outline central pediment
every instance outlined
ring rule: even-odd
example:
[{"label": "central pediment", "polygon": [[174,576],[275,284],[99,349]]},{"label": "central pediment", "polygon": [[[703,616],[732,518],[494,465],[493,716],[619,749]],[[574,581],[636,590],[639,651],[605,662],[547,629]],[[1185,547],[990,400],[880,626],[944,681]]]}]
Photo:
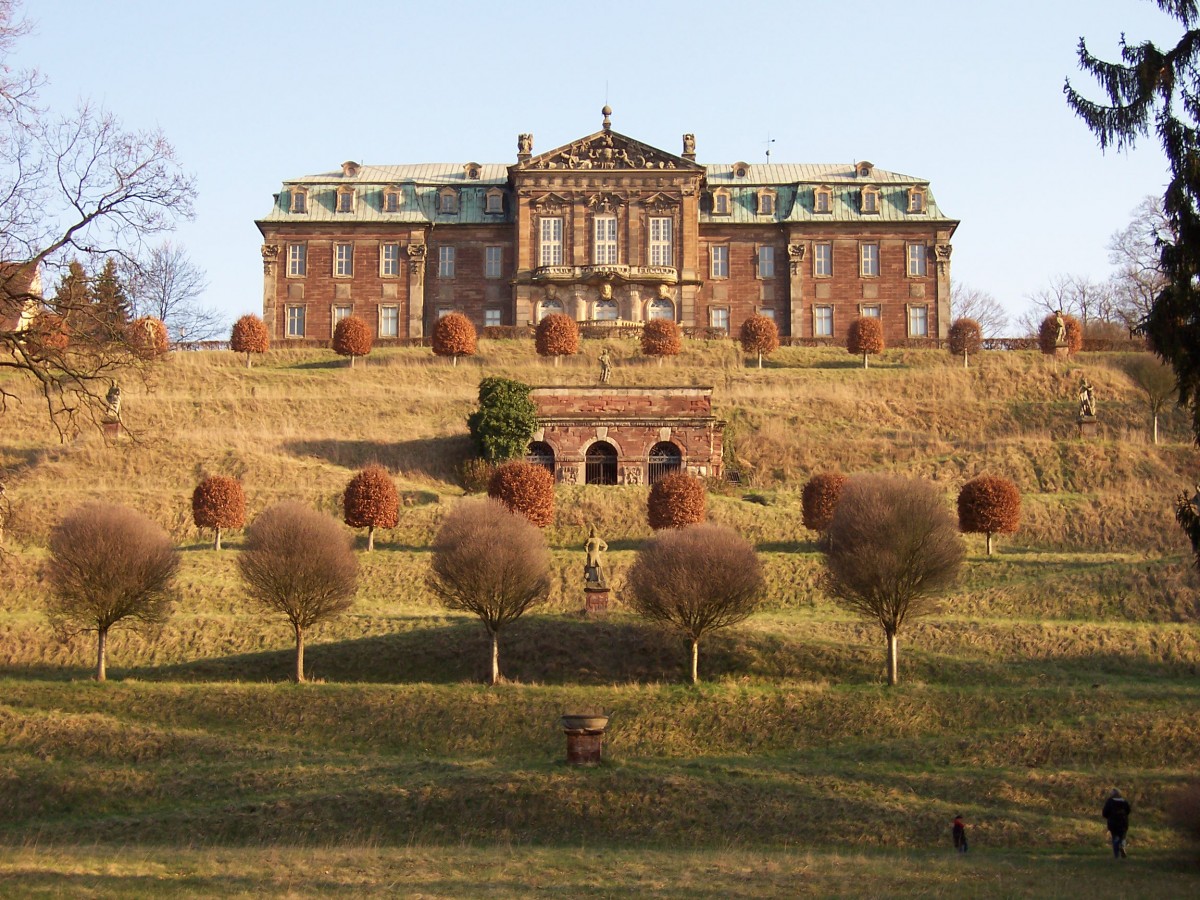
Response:
[{"label": "central pediment", "polygon": [[542,170],[638,170],[647,171],[678,170],[703,172],[704,168],[693,161],[650,146],[634,139],[606,129],[563,146],[536,156],[513,167],[519,171]]}]

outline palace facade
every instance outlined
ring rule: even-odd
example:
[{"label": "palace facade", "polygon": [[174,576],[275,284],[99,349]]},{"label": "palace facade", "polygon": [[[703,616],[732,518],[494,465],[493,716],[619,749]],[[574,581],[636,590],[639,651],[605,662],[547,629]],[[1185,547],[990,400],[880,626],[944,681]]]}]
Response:
[{"label": "palace facade", "polygon": [[285,181],[270,212],[256,223],[263,236],[263,315],[275,342],[328,342],[339,319],[355,314],[372,325],[380,341],[423,338],[442,314],[462,311],[479,327],[532,325],[549,312],[563,312],[582,322],[636,322],[670,317],[686,328],[737,334],[743,320],[756,312],[773,318],[785,338],[840,342],[855,316],[880,317],[888,344],[945,337],[949,329],[950,239],[958,223],[940,212],[927,180],[881,170],[868,161],[845,164],[698,164],[694,135],[683,135],[681,154],[671,154],[615,132],[606,106],[601,131],[538,155],[529,134],[519,135],[516,162],[371,166],[346,161],[338,171]]}]

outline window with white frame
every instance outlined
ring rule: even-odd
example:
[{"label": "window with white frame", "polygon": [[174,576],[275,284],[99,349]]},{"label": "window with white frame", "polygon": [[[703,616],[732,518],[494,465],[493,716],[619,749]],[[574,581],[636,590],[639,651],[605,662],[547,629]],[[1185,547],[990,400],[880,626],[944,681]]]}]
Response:
[{"label": "window with white frame", "polygon": [[881,306],[877,304],[870,305],[860,305],[860,315],[865,318],[870,318],[881,319]]},{"label": "window with white frame", "polygon": [[484,314],[484,323],[485,327],[498,327],[502,325],[502,311],[498,308],[486,308]]},{"label": "window with white frame", "polygon": [[455,246],[439,246],[439,255],[438,276],[441,278],[452,278],[455,274]]},{"label": "window with white frame", "polygon": [[874,242],[865,242],[860,245],[860,275],[863,277],[877,277],[879,274],[879,244]]},{"label": "window with white frame", "polygon": [[600,299],[595,302],[593,306],[593,320],[598,321],[614,321],[618,319],[619,311],[616,301],[609,299]]},{"label": "window with white frame", "polygon": [[349,317],[353,314],[353,307],[350,305],[337,305],[333,307],[332,325],[335,329],[339,322]]},{"label": "window with white frame", "polygon": [[909,188],[908,203],[908,212],[913,213],[922,213],[926,211],[926,198],[925,189],[918,187]]},{"label": "window with white frame", "polygon": [[651,266],[670,266],[674,264],[672,237],[673,219],[666,217],[651,217],[649,221],[649,258]]},{"label": "window with white frame", "polygon": [[721,331],[727,334],[729,333],[730,312],[728,307],[713,307],[709,309],[710,317],[710,328]]},{"label": "window with white frame", "polygon": [[666,298],[659,297],[652,300],[648,306],[647,316],[648,320],[669,320],[673,321],[675,318],[675,311],[673,302]]},{"label": "window with white frame", "polygon": [[503,249],[501,246],[485,246],[484,265],[484,277],[493,279],[502,277]]},{"label": "window with white frame", "polygon": [[399,336],[399,307],[395,305],[380,306],[379,319],[379,336],[382,338],[393,338]]},{"label": "window with white frame", "polygon": [[924,244],[909,244],[907,247],[907,268],[909,277],[925,277],[927,273],[927,252]]},{"label": "window with white frame", "polygon": [[387,213],[394,213],[399,211],[400,207],[400,194],[398,190],[394,189],[389,189],[384,191],[383,211]]},{"label": "window with white frame", "polygon": [[342,188],[337,191],[337,200],[336,211],[339,213],[352,213],[354,210],[355,191],[351,188]]},{"label": "window with white frame", "polygon": [[293,188],[290,192],[290,212],[297,214],[303,214],[307,212],[307,190],[303,188]]},{"label": "window with white frame", "polygon": [[349,243],[334,243],[334,275],[337,277],[349,277],[353,275],[353,245]]},{"label": "window with white frame", "polygon": [[497,189],[492,189],[487,192],[485,202],[485,214],[503,214],[503,192]]},{"label": "window with white frame", "polygon": [[877,189],[870,187],[864,187],[861,192],[861,212],[865,214],[874,214],[879,212],[879,193]]},{"label": "window with white frame", "polygon": [[769,319],[774,322],[776,319],[776,309],[768,307],[766,308],[762,308],[757,312],[765,318]]},{"label": "window with white frame", "polygon": [[594,217],[594,242],[593,265],[614,265],[618,263],[617,226],[617,217],[610,215],[603,215]]},{"label": "window with white frame", "polygon": [[449,315],[453,312],[453,309],[449,307],[439,307],[437,311],[437,317],[439,320]]},{"label": "window with white frame", "polygon": [[758,193],[758,215],[773,215],[775,211],[775,206],[776,196],[774,191],[766,190]]},{"label": "window with white frame", "polygon": [[828,188],[817,188],[814,193],[814,211],[817,213],[827,213],[831,212],[831,190]]},{"label": "window with white frame", "polygon": [[546,299],[539,304],[538,317],[539,322],[548,315],[553,314],[560,314],[564,313],[564,307],[562,302],[557,299]]},{"label": "window with white frame", "polygon": [[813,308],[814,325],[813,330],[814,337],[832,337],[833,333],[833,307],[828,305],[820,305]]},{"label": "window with white frame", "polygon": [[715,279],[717,278],[729,278],[729,249],[727,245],[715,245],[710,248],[710,277]]},{"label": "window with white frame", "polygon": [[758,247],[758,276],[761,278],[773,278],[775,275],[775,247],[768,245]]},{"label": "window with white frame", "polygon": [[288,268],[287,273],[289,277],[302,277],[306,275],[306,245],[301,243],[288,245]]},{"label": "window with white frame", "polygon": [[824,278],[832,276],[833,261],[832,246],[832,242],[819,242],[814,245],[814,277]]},{"label": "window with white frame", "polygon": [[439,194],[439,212],[443,214],[454,214],[458,212],[459,204],[458,192],[452,188],[444,188]]},{"label": "window with white frame", "polygon": [[562,265],[563,259],[563,219],[556,217],[540,218],[540,266]]},{"label": "window with white frame", "polygon": [[305,306],[294,305],[286,307],[286,336],[289,338],[303,338],[305,335]]},{"label": "window with white frame", "polygon": [[718,215],[726,215],[730,214],[731,209],[729,192],[722,189],[720,189],[714,192],[713,199],[713,214]]},{"label": "window with white frame", "polygon": [[380,275],[386,277],[394,277],[399,275],[400,271],[400,245],[396,243],[383,243],[380,249]]},{"label": "window with white frame", "polygon": [[923,305],[919,306],[914,305],[909,307],[909,337],[920,338],[928,337],[928,307]]}]

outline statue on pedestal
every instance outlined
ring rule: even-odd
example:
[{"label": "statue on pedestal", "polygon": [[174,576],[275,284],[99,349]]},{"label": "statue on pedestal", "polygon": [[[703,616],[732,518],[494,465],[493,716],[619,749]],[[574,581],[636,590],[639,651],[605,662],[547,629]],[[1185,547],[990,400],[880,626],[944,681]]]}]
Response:
[{"label": "statue on pedestal", "polygon": [[1079,414],[1080,418],[1094,418],[1096,415],[1096,406],[1093,388],[1084,375],[1081,379],[1078,391],[1079,404]]},{"label": "statue on pedestal", "polygon": [[120,387],[114,382],[109,389],[105,398],[106,407],[103,420],[107,424],[117,423],[120,419],[121,393]]},{"label": "statue on pedestal", "polygon": [[604,350],[598,359],[601,367],[600,380],[601,384],[608,384],[611,378],[612,368],[611,357],[608,350]]},{"label": "statue on pedestal", "polygon": [[584,573],[585,589],[607,589],[607,580],[604,572],[602,555],[608,548],[606,542],[596,534],[595,525],[589,527],[589,535],[584,547],[586,554]]},{"label": "statue on pedestal", "polygon": [[1066,325],[1062,310],[1058,308],[1055,312],[1056,337],[1055,342],[1056,346],[1066,346]]}]

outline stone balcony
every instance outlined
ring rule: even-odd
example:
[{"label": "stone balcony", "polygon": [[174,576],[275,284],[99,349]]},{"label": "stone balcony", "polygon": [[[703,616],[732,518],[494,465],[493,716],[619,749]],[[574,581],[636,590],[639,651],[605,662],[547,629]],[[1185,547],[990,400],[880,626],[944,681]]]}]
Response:
[{"label": "stone balcony", "polygon": [[576,283],[591,284],[606,282],[615,282],[653,284],[676,284],[678,280],[678,272],[676,268],[668,266],[635,266],[613,264],[609,265],[577,266],[543,266],[534,269],[530,277],[534,284],[572,284]]}]

